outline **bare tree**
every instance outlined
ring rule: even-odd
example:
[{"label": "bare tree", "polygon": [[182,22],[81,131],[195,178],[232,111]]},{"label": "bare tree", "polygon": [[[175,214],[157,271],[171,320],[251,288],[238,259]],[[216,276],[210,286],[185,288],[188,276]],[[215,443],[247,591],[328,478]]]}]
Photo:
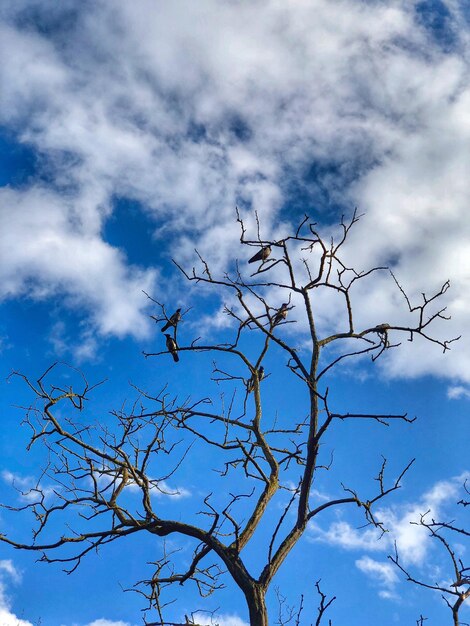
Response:
[{"label": "bare tree", "polygon": [[[357,328],[351,298],[357,284],[388,268],[378,267],[361,272],[344,264],[340,253],[352,226],[359,220],[356,213],[349,222],[341,221],[338,239],[325,238],[307,216],[294,233],[280,240],[262,239],[258,222],[257,238],[249,239],[242,219],[237,216],[241,231],[240,244],[258,250],[250,260],[251,277],[236,263],[230,275],[216,276],[200,254],[198,268],[180,270],[189,281],[212,288],[227,302],[225,310],[232,323],[224,341],[212,343],[198,338],[183,344],[177,336],[178,326],[189,312],[168,315],[162,304],[153,318],[168,330],[164,350],[144,353],[146,358],[157,358],[170,353],[174,360],[206,351],[224,360],[214,366],[214,381],[234,387],[227,403],[207,397],[180,401],[164,388],[157,394],[138,389],[139,398],[130,410],[114,411],[114,423],[102,421],[92,425],[79,417],[94,387],[83,378],[81,386],[48,383],[57,368],[54,364],[35,382],[19,372],[37,400],[27,411],[26,420],[32,430],[30,446],[41,441],[47,449],[50,461],[25,505],[13,510],[31,510],[37,522],[31,542],[1,535],[1,540],[18,549],[39,551],[42,561],[63,563],[67,571],[73,571],[87,554],[121,538],[142,532],[152,535],[162,550],[152,567],[152,576],[137,582],[134,590],[144,595],[162,625],[170,602],[163,591],[192,581],[203,597],[215,593],[229,577],[243,593],[252,626],[268,625],[266,595],[274,577],[311,522],[333,507],[360,507],[367,523],[385,531],[374,511],[375,505],[400,487],[401,480],[414,461],[409,460],[397,478],[387,480],[385,459],[378,471],[376,491],[364,495],[345,483],[341,497],[315,503],[311,488],[317,472],[330,465],[330,459],[323,459],[321,443],[338,421],[355,420],[387,425],[393,422],[413,422],[406,414],[340,413],[330,406],[327,380],[334,369],[346,360],[369,357],[374,361],[399,343],[401,334],[412,342],[418,336],[447,350],[450,344],[431,335],[431,326],[437,319],[448,319],[439,301],[450,285],[446,283],[433,295],[414,306],[392,274],[411,316],[410,326],[382,320],[367,328]],[[186,520],[170,518],[161,503],[156,504],[153,493],[168,491],[168,483],[183,464],[201,465],[197,455],[203,450],[215,451],[220,475],[228,481],[235,473],[239,490],[224,490],[224,498],[209,493]],[[303,412],[287,422],[268,418],[263,413],[263,387],[274,359],[284,361],[290,374],[300,381],[305,399]],[[323,330],[318,324],[316,308],[322,292],[334,292],[341,300],[341,331]],[[194,542],[194,553],[185,568],[164,539],[180,535]],[[246,556],[254,544],[264,543],[265,557],[257,572],[248,570]],[[327,599],[317,583],[320,602],[315,624],[319,625],[332,601]],[[49,539],[53,519],[63,517],[66,530]],[[275,497],[284,499],[284,509],[274,506]],[[54,490],[44,488],[44,479],[54,481]],[[289,332],[294,321],[300,332]]]},{"label": "bare tree", "polygon": [[[430,574],[425,581],[416,574],[412,574],[408,568],[402,564],[397,546],[395,544],[395,554],[388,557],[405,575],[407,580],[420,587],[436,591],[440,593],[445,603],[452,613],[452,626],[468,626],[468,623],[460,621],[460,611],[464,603],[470,596],[470,567],[464,563],[463,558],[466,548],[465,544],[470,537],[470,532],[455,520],[445,521],[436,521],[431,515],[429,511],[421,515],[419,521],[411,523],[420,526],[427,530],[430,536],[437,544],[445,554],[450,567],[450,577],[447,571],[444,575],[440,574],[440,580],[432,582]],[[456,505],[464,507],[468,505],[467,500],[461,499]],[[467,480],[462,487],[468,495]],[[453,547],[453,538],[457,539],[455,543],[457,547]]]}]

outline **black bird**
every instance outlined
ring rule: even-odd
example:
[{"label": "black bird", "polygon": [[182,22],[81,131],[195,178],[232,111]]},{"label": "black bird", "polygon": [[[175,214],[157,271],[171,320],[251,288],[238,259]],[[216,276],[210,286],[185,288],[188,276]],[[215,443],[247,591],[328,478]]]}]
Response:
[{"label": "black bird", "polygon": [[272,321],[272,325],[273,327],[286,319],[287,316],[289,303],[283,303],[281,307],[277,312]]},{"label": "black bird", "polygon": [[[247,384],[247,392],[250,393],[253,391],[254,387],[254,374],[249,380]],[[259,383],[263,380],[264,376],[264,366],[260,366],[257,371],[258,379]]]},{"label": "black bird", "polygon": [[166,334],[166,346],[169,352],[172,356],[175,362],[179,362],[179,357],[177,353],[178,347],[176,342],[173,337],[169,334]]},{"label": "black bird", "polygon": [[263,262],[270,256],[271,252],[271,247],[270,245],[266,245],[261,248],[253,257],[249,259],[248,263],[252,263],[260,261]]},{"label": "black bird", "polygon": [[181,318],[181,308],[178,308],[168,320],[168,322],[162,327],[161,331],[164,332],[172,325],[175,329]]}]

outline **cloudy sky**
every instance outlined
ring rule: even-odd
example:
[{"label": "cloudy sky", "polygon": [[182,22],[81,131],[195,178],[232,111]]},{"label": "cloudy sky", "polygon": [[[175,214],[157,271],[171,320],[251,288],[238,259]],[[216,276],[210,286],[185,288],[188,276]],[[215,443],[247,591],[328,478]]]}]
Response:
[{"label": "cloudy sky", "polygon": [[[399,449],[396,466],[416,455],[416,467],[397,500],[382,512],[404,547],[410,564],[445,579],[445,567],[428,542],[407,523],[429,508],[443,514],[454,501],[467,469],[468,446],[464,440],[470,393],[470,226],[467,222],[470,193],[470,9],[466,0],[172,0],[3,0],[0,6],[0,258],[0,325],[3,492],[10,494],[11,484],[33,485],[36,459],[23,454],[26,434],[18,428],[22,414],[11,406],[30,402],[22,386],[4,379],[13,368],[37,376],[54,360],[64,360],[110,382],[102,400],[118,404],[127,381],[137,384],[174,378],[173,370],[142,359],[141,350],[152,350],[158,338],[146,292],[171,308],[195,303],[170,260],[192,267],[196,247],[220,273],[229,268],[235,258],[248,259],[247,250],[240,250],[234,206],[238,206],[250,226],[257,211],[265,237],[285,235],[308,212],[325,233],[357,207],[363,217],[353,232],[346,252],[348,261],[360,269],[388,264],[414,302],[451,280],[444,304],[452,320],[435,328],[438,338],[462,337],[445,356],[437,345],[404,342],[372,370],[365,363],[339,377],[346,396],[388,404],[420,417],[412,431],[362,433],[357,451],[379,450],[370,465],[380,465],[380,454]],[[66,578],[57,568],[46,572],[29,557],[2,549],[0,553],[0,613],[5,624],[115,626],[139,623],[139,602],[121,596],[117,555]],[[355,582],[340,585],[323,570],[310,572],[313,581],[321,577],[328,591],[344,598],[334,617],[348,616],[349,624],[364,623],[360,610],[353,623],[349,605],[358,592],[365,594],[376,621],[387,624],[446,614],[439,599],[409,591],[386,557],[394,543],[357,530],[359,521],[339,516],[311,528],[306,544],[316,558],[326,555],[344,576],[353,570]],[[382,275],[362,288],[358,319],[365,324],[403,321],[395,284]],[[241,604],[224,595],[218,607],[221,625],[240,626],[247,617]],[[223,325],[219,301],[202,303],[207,329]],[[351,445],[346,428],[335,448],[340,453]],[[196,485],[188,480],[182,491],[190,501]],[[323,322],[326,329],[336,312],[326,306]],[[54,598],[43,576],[64,592]],[[76,599],[93,585],[86,607]],[[103,583],[88,579],[98,567]],[[173,619],[180,619],[189,606],[183,603]],[[189,363],[184,374],[196,376]]]}]

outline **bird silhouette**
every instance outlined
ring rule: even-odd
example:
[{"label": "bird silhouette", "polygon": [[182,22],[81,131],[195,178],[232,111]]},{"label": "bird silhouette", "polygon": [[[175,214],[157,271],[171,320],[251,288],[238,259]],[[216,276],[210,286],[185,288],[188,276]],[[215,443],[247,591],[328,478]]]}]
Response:
[{"label": "bird silhouette", "polygon": [[168,320],[166,324],[162,327],[161,331],[164,332],[172,325],[175,329],[181,318],[181,308],[178,308],[171,316]]},{"label": "bird silhouette", "polygon": [[166,334],[166,346],[169,352],[172,356],[175,362],[179,362],[179,357],[177,353],[178,348],[177,344],[175,340],[170,334]]},{"label": "bird silhouette", "polygon": [[271,247],[270,245],[266,245],[261,248],[254,256],[249,259],[248,263],[252,263],[260,261],[263,262],[270,256],[271,252]]},{"label": "bird silhouette", "polygon": [[[252,392],[254,388],[254,384],[255,380],[254,375],[252,375],[247,384],[247,392],[250,393]],[[260,366],[257,371],[258,378],[258,382],[262,381],[264,377],[264,366]]]},{"label": "bird silhouette", "polygon": [[277,312],[274,317],[272,321],[272,326],[274,326],[285,320],[287,316],[289,303],[283,303],[281,307]]},{"label": "bird silhouette", "polygon": [[390,328],[390,325],[387,323],[383,323],[385,324],[380,324],[375,327],[374,330],[379,333],[382,334],[386,333]]}]

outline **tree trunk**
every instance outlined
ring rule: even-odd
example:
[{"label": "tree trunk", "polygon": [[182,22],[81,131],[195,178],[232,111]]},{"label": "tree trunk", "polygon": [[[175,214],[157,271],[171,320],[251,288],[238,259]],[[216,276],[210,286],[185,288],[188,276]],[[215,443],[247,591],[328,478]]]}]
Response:
[{"label": "tree trunk", "polygon": [[249,612],[250,626],[268,626],[268,616],[265,601],[265,592],[259,585],[255,585],[245,592],[245,596],[247,601]]}]

